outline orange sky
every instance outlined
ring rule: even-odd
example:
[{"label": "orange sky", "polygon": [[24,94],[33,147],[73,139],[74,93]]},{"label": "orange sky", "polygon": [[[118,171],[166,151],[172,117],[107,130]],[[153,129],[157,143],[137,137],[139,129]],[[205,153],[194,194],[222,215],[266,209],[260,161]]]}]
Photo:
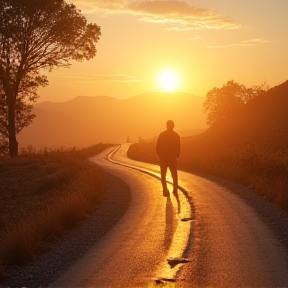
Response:
[{"label": "orange sky", "polygon": [[257,85],[266,81],[270,87],[280,84],[288,79],[288,39],[287,35],[288,19],[287,15],[288,7],[288,0],[185,0],[168,0],[164,1],[138,0],[71,0],[82,12],[90,22],[96,23],[101,26],[102,35],[97,46],[98,52],[94,59],[80,63],[74,62],[70,69],[54,69],[52,73],[47,73],[50,83],[48,87],[39,89],[40,98],[38,102],[46,101],[59,102],[68,100],[80,96],[108,95],[122,100],[145,92],[158,91],[162,89],[157,82],[158,74],[165,69],[169,69],[177,73],[180,79],[178,91],[188,92],[198,96],[203,96],[214,87],[220,87],[231,79],[247,86]]}]

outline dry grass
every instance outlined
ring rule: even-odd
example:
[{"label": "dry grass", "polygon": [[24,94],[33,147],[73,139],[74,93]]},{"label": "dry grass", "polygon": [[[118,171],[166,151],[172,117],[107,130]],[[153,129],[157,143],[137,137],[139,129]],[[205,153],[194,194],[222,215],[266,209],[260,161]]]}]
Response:
[{"label": "dry grass", "polygon": [[[280,151],[260,149],[254,145],[248,144],[236,147],[220,146],[214,146],[208,141],[197,142],[183,139],[181,155],[179,159],[179,168],[185,170],[195,172],[199,172],[216,175],[242,184],[251,187],[261,195],[288,211],[288,157],[284,151]],[[155,152],[156,142],[147,143],[143,142],[131,145],[127,155],[133,159],[154,163],[158,162],[157,156]]]},{"label": "dry grass", "polygon": [[32,223],[19,222],[19,224],[15,223],[14,225],[10,227],[3,233],[1,241],[2,247],[1,252],[2,260],[5,264],[9,265],[18,264],[23,264],[27,261],[31,260],[34,255],[34,251],[37,246],[38,239],[37,234],[34,228]]},{"label": "dry grass", "polygon": [[104,191],[102,171],[85,158],[103,150],[111,145],[99,144],[89,148],[80,150],[43,151],[34,154],[35,151],[22,151],[22,155],[17,158],[10,159],[0,158],[0,177],[1,181],[0,194],[0,266],[0,278],[5,274],[4,265],[19,265],[31,260],[37,254],[49,248],[55,239],[84,219],[97,208],[97,204],[101,203]]}]

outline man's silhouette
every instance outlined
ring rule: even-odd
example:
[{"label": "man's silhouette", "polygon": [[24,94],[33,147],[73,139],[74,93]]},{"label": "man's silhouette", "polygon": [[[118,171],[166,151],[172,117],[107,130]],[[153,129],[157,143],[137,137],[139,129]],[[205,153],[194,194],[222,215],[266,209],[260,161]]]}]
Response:
[{"label": "man's silhouette", "polygon": [[171,119],[166,122],[167,130],[161,133],[158,138],[156,148],[156,152],[160,160],[161,180],[162,185],[163,189],[163,196],[168,196],[169,192],[167,186],[166,178],[167,170],[169,167],[173,181],[173,194],[177,194],[178,179],[177,170],[177,159],[180,154],[180,138],[178,134],[174,130],[173,132],[174,127],[174,123]]}]

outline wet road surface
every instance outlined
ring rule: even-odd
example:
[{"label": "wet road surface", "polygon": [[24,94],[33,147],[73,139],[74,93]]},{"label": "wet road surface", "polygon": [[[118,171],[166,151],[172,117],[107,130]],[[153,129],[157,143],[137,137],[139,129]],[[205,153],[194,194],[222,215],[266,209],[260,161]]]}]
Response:
[{"label": "wet road surface", "polygon": [[111,148],[96,156],[91,160],[111,174],[115,175],[125,181],[131,189],[132,199],[131,205],[127,212],[119,222],[88,254],[61,277],[52,287],[153,287],[156,282],[161,283],[176,281],[177,287],[195,287],[199,286],[222,287],[283,287],[288,286],[288,269],[286,252],[271,231],[261,220],[253,209],[233,193],[228,187],[224,187],[212,181],[189,173],[179,171],[179,184],[178,197],[171,196],[167,198],[162,196],[161,184],[159,180],[159,167],[157,166],[131,160],[125,156],[129,145],[122,145],[119,149]]}]

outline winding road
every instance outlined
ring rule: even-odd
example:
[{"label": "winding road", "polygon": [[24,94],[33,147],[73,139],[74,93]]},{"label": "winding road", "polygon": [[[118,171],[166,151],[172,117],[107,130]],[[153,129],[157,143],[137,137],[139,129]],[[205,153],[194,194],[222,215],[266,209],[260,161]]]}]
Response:
[{"label": "winding road", "polygon": [[178,198],[171,193],[170,197],[163,197],[158,166],[128,159],[126,155],[129,144],[113,147],[90,159],[108,172],[120,178],[129,185],[132,196],[131,206],[115,227],[84,256],[50,287],[152,287],[167,283],[176,283],[177,287],[288,287],[288,264],[286,251],[276,237],[255,210],[232,191],[237,186],[230,188],[205,178],[185,172],[179,171],[179,181]]}]

